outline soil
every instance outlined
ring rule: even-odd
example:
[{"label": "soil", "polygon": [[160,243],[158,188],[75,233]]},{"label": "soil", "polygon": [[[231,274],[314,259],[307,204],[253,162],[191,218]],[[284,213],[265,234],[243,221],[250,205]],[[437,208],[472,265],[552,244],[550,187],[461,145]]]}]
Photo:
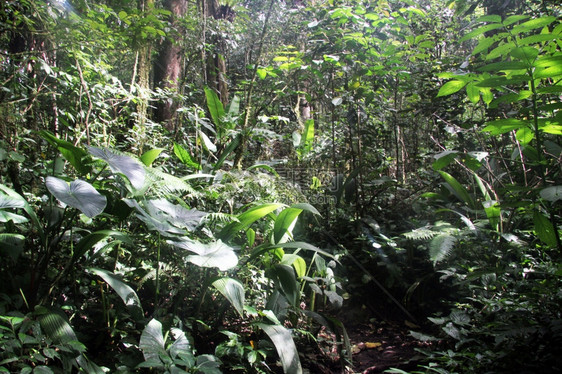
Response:
[{"label": "soil", "polygon": [[327,332],[320,334],[319,342],[324,339],[323,353],[307,354],[303,362],[309,374],[367,374],[382,373],[386,370],[394,368],[408,372],[418,369],[418,365],[424,356],[415,348],[428,349],[430,343],[418,341],[409,334],[411,330],[419,331],[419,327],[406,320],[402,321],[397,321],[377,319],[352,312],[342,313],[341,319],[347,331],[352,349],[352,364],[342,365],[334,343],[335,337]]}]

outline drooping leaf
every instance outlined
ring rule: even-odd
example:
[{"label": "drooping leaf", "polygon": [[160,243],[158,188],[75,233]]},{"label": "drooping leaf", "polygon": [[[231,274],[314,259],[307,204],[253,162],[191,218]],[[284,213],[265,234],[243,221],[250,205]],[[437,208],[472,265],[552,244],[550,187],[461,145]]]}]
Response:
[{"label": "drooping leaf", "polygon": [[51,309],[42,306],[38,306],[35,310],[42,329],[47,337],[51,339],[56,343],[67,343],[71,341],[79,341],[65,314],[59,310]]},{"label": "drooping leaf", "polygon": [[117,241],[127,243],[132,245],[133,243],[129,236],[122,232],[114,230],[101,230],[89,234],[83,237],[75,246],[73,255],[73,259],[78,259],[84,255],[88,251],[94,248],[96,244],[105,239],[110,237]]},{"label": "drooping leaf", "polygon": [[501,119],[503,120],[498,120],[487,122],[487,126],[481,130],[487,132],[488,132],[492,135],[497,135],[501,134],[522,128],[522,127],[527,126],[527,121],[516,119]]},{"label": "drooping leaf", "polygon": [[300,290],[298,282],[297,282],[294,269],[290,266],[282,264],[275,264],[269,271],[270,276],[275,279],[278,286],[286,298],[289,303],[293,306],[297,306],[300,298]]},{"label": "drooping leaf", "polygon": [[252,208],[245,212],[241,214],[237,217],[240,222],[234,222],[226,226],[221,232],[218,237],[227,242],[231,240],[239,231],[245,230],[253,223],[257,220],[280,208],[284,206],[284,204],[276,203],[267,203]]},{"label": "drooping leaf", "polygon": [[280,263],[286,265],[291,265],[293,266],[296,273],[297,277],[301,278],[305,276],[306,274],[306,263],[304,259],[300,256],[296,254],[284,254],[282,258]]},{"label": "drooping leaf", "polygon": [[64,140],[58,138],[50,132],[45,130],[39,132],[40,136],[46,140],[50,144],[58,149],[66,160],[82,175],[86,174],[90,171],[90,166],[86,164],[83,160],[87,155],[86,151],[73,145],[73,144]]},{"label": "drooping leaf", "polygon": [[270,325],[261,323],[256,325],[261,328],[269,337],[273,343],[279,355],[283,368],[285,374],[302,374],[303,370],[300,361],[297,349],[294,342],[290,331],[281,325]]},{"label": "drooping leaf", "polygon": [[274,233],[274,243],[282,243],[292,238],[292,231],[295,225],[299,215],[302,211],[302,209],[290,208],[286,208],[278,215],[275,221],[273,235]]},{"label": "drooping leaf", "polygon": [[232,278],[224,277],[226,278],[221,278],[213,282],[212,284],[232,305],[241,317],[243,317],[244,306],[245,300],[245,294],[243,285],[238,281]]},{"label": "drooping leaf", "polygon": [[143,312],[141,303],[136,293],[133,289],[114,274],[106,270],[94,268],[90,268],[89,270],[100,277],[115,291],[125,304],[134,319],[138,321],[143,318]]},{"label": "drooping leaf", "polygon": [[51,176],[46,177],[46,185],[48,190],[59,200],[67,205],[68,205],[79,210],[87,216],[92,218],[102,213],[106,206],[107,202],[106,197],[100,194],[93,186],[86,182],[81,180],[72,181],[69,186],[64,180]]},{"label": "drooping leaf", "polygon": [[124,175],[135,189],[140,189],[145,185],[146,172],[142,164],[131,157],[120,153],[114,150],[111,150],[107,148],[99,148],[89,146],[88,150],[90,154],[105,161],[114,173],[118,173]]},{"label": "drooping leaf", "polygon": [[169,240],[168,243],[177,247],[196,253],[196,255],[190,255],[186,257],[186,260],[198,266],[205,267],[215,267],[222,271],[226,271],[235,267],[238,263],[238,257],[233,248],[224,243],[220,240],[215,241],[208,244],[184,238],[184,239],[175,241]]},{"label": "drooping leaf", "polygon": [[[34,210],[24,198],[16,192],[10,188],[0,183],[0,190],[2,191],[11,199],[20,200],[17,204],[21,204],[24,210],[31,219],[34,225],[35,230],[37,230],[39,236],[43,241],[44,237],[44,233],[42,225],[37,216]],[[13,202],[9,204],[14,204]]]},{"label": "drooping leaf", "polygon": [[477,36],[485,34],[487,32],[494,30],[499,29],[504,27],[504,25],[500,23],[491,23],[493,24],[489,24],[479,27],[476,29],[463,36],[459,41],[462,42],[469,39],[473,38]]},{"label": "drooping leaf", "polygon": [[0,255],[9,255],[12,259],[16,260],[23,251],[25,238],[23,235],[10,233],[0,233]]},{"label": "drooping leaf", "polygon": [[475,205],[474,201],[464,186],[457,181],[454,177],[447,173],[443,171],[439,171],[439,172],[446,182],[451,188],[453,193],[462,201],[467,204],[470,208],[475,209]]}]

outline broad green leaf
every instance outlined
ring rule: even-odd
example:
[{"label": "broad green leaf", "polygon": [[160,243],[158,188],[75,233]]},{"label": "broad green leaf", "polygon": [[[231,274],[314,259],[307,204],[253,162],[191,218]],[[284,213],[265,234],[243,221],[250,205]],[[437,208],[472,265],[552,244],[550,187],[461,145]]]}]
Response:
[{"label": "broad green leaf", "polygon": [[227,112],[230,117],[235,117],[239,115],[240,113],[240,98],[238,95],[234,95],[229,103]]},{"label": "broad green leaf", "polygon": [[468,82],[463,80],[452,80],[447,82],[440,88],[440,89],[436,97],[439,97],[453,94],[465,87]]},{"label": "broad green leaf", "polygon": [[223,229],[218,237],[227,242],[231,240],[239,231],[245,230],[253,223],[257,220],[280,208],[285,206],[284,204],[276,203],[271,203],[267,204],[263,204],[252,208],[245,212],[241,214],[237,217],[240,222],[234,222],[228,225]]},{"label": "broad green leaf", "polygon": [[493,37],[488,37],[480,39],[478,44],[474,49],[472,53],[472,55],[477,55],[477,54],[486,50],[492,46],[497,40]]},{"label": "broad green leaf", "polygon": [[57,148],[61,153],[66,160],[82,175],[88,173],[91,168],[83,162],[83,158],[87,155],[86,151],[73,145],[73,144],[64,140],[58,138],[49,131],[44,130],[39,132],[40,136],[53,146]]},{"label": "broad green leaf", "polygon": [[297,306],[300,298],[300,288],[296,278],[295,272],[292,266],[281,264],[276,264],[272,267],[268,271],[269,276],[277,280],[280,287],[288,302],[293,306]]},{"label": "broad green leaf", "polygon": [[475,37],[483,34],[489,31],[499,29],[504,27],[504,25],[500,23],[491,23],[493,24],[488,24],[480,27],[470,32],[464,36],[458,42],[462,42]]},{"label": "broad green leaf", "polygon": [[475,209],[475,204],[473,200],[468,192],[465,187],[460,184],[454,177],[447,173],[443,171],[438,171],[444,179],[451,188],[454,194],[462,201],[467,204],[470,208]]},{"label": "broad green leaf", "polygon": [[24,247],[25,238],[23,235],[11,233],[0,233],[0,254],[10,256],[15,261],[23,251]]},{"label": "broad green leaf", "polygon": [[510,25],[525,19],[529,18],[531,16],[523,15],[513,15],[508,17],[502,21],[503,25],[506,26]]},{"label": "broad green leaf", "polygon": [[[31,219],[34,225],[34,229],[37,231],[42,241],[44,238],[44,232],[41,223],[34,210],[27,202],[23,197],[13,190],[2,184],[0,184],[0,190],[11,199],[19,200],[19,203],[9,203],[12,204],[21,204],[24,210]],[[4,194],[0,194],[1,197]]]},{"label": "broad green leaf", "polygon": [[478,68],[477,71],[487,72],[492,71],[520,70],[525,69],[530,65],[522,62],[512,61],[503,61],[505,62],[500,62],[488,64]]},{"label": "broad green leaf", "polygon": [[126,177],[135,189],[140,189],[144,186],[146,174],[144,167],[141,163],[134,159],[117,151],[106,148],[88,147],[90,154],[105,161],[114,173],[120,173]]},{"label": "broad green leaf", "polygon": [[303,211],[307,211],[313,214],[321,216],[320,212],[313,206],[311,204],[307,203],[298,203],[290,206],[291,208],[302,209]]},{"label": "broad green leaf", "polygon": [[466,89],[467,95],[470,101],[474,104],[478,103],[480,100],[480,91],[478,87],[476,87],[475,82],[471,82],[467,84]]},{"label": "broad green leaf", "polygon": [[256,71],[257,76],[262,80],[264,80],[267,76],[267,70],[262,68],[258,68]]},{"label": "broad green leaf", "polygon": [[243,317],[244,306],[245,300],[245,294],[243,285],[238,281],[232,278],[224,277],[226,278],[221,278],[213,282],[212,284],[232,305],[241,317]]},{"label": "broad green leaf", "polygon": [[530,20],[513,27],[512,32],[514,35],[519,33],[526,32],[547,26],[554,22],[557,18],[553,16],[545,16]]},{"label": "broad green leaf", "polygon": [[314,140],[314,135],[315,127],[313,119],[308,119],[305,123],[305,128],[302,135],[299,147],[297,151],[301,157],[309,153],[312,149],[313,144]]},{"label": "broad green leaf", "polygon": [[533,47],[525,46],[527,47],[521,47],[515,48],[510,51],[510,55],[515,58],[520,60],[531,66],[539,54],[539,50]]},{"label": "broad green leaf", "polygon": [[559,38],[559,35],[555,35],[550,33],[548,34],[542,34],[534,35],[520,39],[517,44],[521,46],[526,46],[531,44],[535,44],[547,41],[555,40]]},{"label": "broad green leaf", "polygon": [[195,364],[195,360],[192,352],[190,343],[184,332],[180,329],[174,327],[169,330],[174,339],[174,343],[169,347],[169,352],[172,359],[181,358],[184,363],[187,359],[193,366]]},{"label": "broad green leaf", "polygon": [[213,122],[217,128],[218,131],[221,126],[221,121],[225,113],[223,104],[215,91],[208,87],[204,88],[208,108],[212,118]]},{"label": "broad green leaf", "polygon": [[143,355],[146,361],[151,360],[151,361],[160,362],[160,357],[161,355],[165,357],[168,356],[167,352],[165,351],[164,338],[162,331],[162,325],[157,319],[152,319],[144,328],[140,338],[139,347],[143,353]]},{"label": "broad green leaf", "polygon": [[65,181],[55,177],[48,176],[46,180],[47,189],[59,200],[68,205],[79,210],[87,216],[92,218],[102,213],[106,206],[107,202],[106,197],[100,194],[93,186],[86,182],[81,180],[76,180],[68,184]]},{"label": "broad green leaf", "polygon": [[89,268],[90,271],[103,279],[118,295],[122,300],[135,320],[138,321],[142,320],[143,314],[142,306],[136,293],[133,289],[114,274],[106,270],[94,268]]},{"label": "broad green leaf", "polygon": [[432,163],[432,168],[437,171],[442,169],[447,166],[452,162],[454,161],[457,156],[457,152],[455,151],[445,151],[433,156],[437,159]]},{"label": "broad green leaf", "polygon": [[117,241],[126,243],[132,245],[133,243],[129,236],[119,231],[111,230],[101,230],[89,234],[85,236],[76,244],[73,255],[73,259],[78,259],[84,255],[88,251],[94,248],[95,245],[101,241],[110,237]]},{"label": "broad green leaf", "polygon": [[284,254],[282,258],[280,263],[286,265],[291,265],[293,266],[295,271],[298,278],[303,278],[306,274],[306,263],[304,259],[300,256],[295,254]]},{"label": "broad green leaf", "polygon": [[37,306],[34,311],[38,315],[38,319],[42,329],[46,336],[50,338],[54,342],[58,344],[62,343],[64,344],[73,341],[79,341],[65,314],[61,311],[53,309],[49,309],[43,306]]},{"label": "broad green leaf", "polygon": [[547,78],[551,78],[560,77],[562,74],[562,64],[559,65],[550,67],[536,71],[534,75],[534,78],[538,79]]},{"label": "broad green leaf", "polygon": [[7,194],[0,194],[0,209],[9,209],[24,208],[25,204],[25,200],[23,200],[19,195],[18,197],[6,195]]},{"label": "broad green leaf", "polygon": [[481,130],[485,132],[488,132],[492,135],[497,135],[512,131],[512,130],[516,130],[521,128],[527,126],[527,122],[522,120],[516,119],[501,119],[503,120],[498,120],[487,122],[487,126]]},{"label": "broad green leaf", "polygon": [[281,325],[271,325],[260,323],[256,325],[261,328],[269,337],[272,341],[279,355],[283,368],[284,374],[302,374],[303,370],[300,361],[297,349],[295,345],[290,331]]},{"label": "broad green leaf", "polygon": [[215,267],[222,271],[226,271],[235,267],[238,263],[238,258],[233,248],[224,243],[220,240],[208,243],[204,243],[184,238],[178,241],[168,240],[169,244],[188,250],[197,254],[186,256],[186,260],[200,267]]},{"label": "broad green leaf", "polygon": [[199,130],[198,133],[199,137],[202,141],[204,146],[208,151],[213,153],[217,151],[217,147],[216,146],[209,138],[204,132]]},{"label": "broad green leaf", "polygon": [[144,153],[140,158],[144,165],[150,167],[152,164],[164,149],[158,148],[154,148]]},{"label": "broad green leaf", "polygon": [[307,250],[321,254],[326,257],[330,258],[337,261],[335,256],[308,243],[304,242],[297,241],[295,242],[291,242],[275,244],[271,245],[267,244],[268,245],[262,245],[258,247],[253,251],[251,256],[254,257],[259,255],[265,252],[273,249],[278,248],[300,249]]},{"label": "broad green leaf", "polygon": [[545,67],[558,66],[562,65],[562,55],[559,55],[555,56],[546,56],[540,57],[534,61],[533,66],[536,67]]},{"label": "broad green leaf", "polygon": [[501,214],[501,210],[500,206],[498,202],[494,200],[487,200],[482,203],[484,209],[487,217],[491,226],[494,230],[499,231],[499,225]]},{"label": "broad green leaf", "polygon": [[528,144],[534,139],[535,135],[534,131],[533,131],[528,127],[523,127],[519,129],[518,129],[516,133],[516,138],[522,145],[526,145]]},{"label": "broad green leaf", "polygon": [[495,48],[491,51],[485,56],[486,60],[492,60],[497,58],[501,56],[507,55],[510,51],[517,47],[516,46],[513,42],[509,42],[501,45]]},{"label": "broad green leaf", "polygon": [[274,233],[274,243],[283,243],[292,238],[292,231],[297,221],[299,215],[302,211],[302,209],[290,208],[285,209],[281,212],[280,212],[275,221],[273,233]]},{"label": "broad green leaf", "polygon": [[556,185],[558,186],[553,186],[547,187],[541,190],[540,192],[540,196],[544,199],[554,203],[555,202],[561,200],[562,200],[562,185]]},{"label": "broad green leaf", "polygon": [[489,15],[485,15],[480,17],[475,20],[474,19],[474,23],[498,23],[502,22],[501,16],[493,14]]},{"label": "broad green leaf", "polygon": [[27,218],[21,215],[13,213],[8,211],[0,210],[0,222],[6,223],[11,221],[16,224],[19,224],[28,222]]},{"label": "broad green leaf", "polygon": [[549,219],[541,213],[539,211],[535,211],[533,217],[534,227],[535,225],[535,231],[540,240],[549,246],[553,248],[557,246],[557,242],[555,229],[553,225]]},{"label": "broad green leaf", "polygon": [[180,145],[174,142],[173,148],[174,152],[174,153],[182,163],[189,167],[199,170],[201,169],[201,165],[197,162],[192,157],[188,151],[186,150]]}]

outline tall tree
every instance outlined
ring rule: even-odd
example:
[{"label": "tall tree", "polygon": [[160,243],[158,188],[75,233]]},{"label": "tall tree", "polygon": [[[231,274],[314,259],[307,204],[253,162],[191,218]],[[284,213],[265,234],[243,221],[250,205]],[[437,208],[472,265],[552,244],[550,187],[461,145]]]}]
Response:
[{"label": "tall tree", "polygon": [[[187,0],[166,0],[164,3],[165,8],[171,12],[171,29],[177,33],[167,36],[161,45],[158,57],[155,64],[154,71],[154,80],[157,87],[174,92],[181,92],[180,86],[183,73],[183,59],[184,52],[180,42],[182,34],[180,24],[180,20],[187,12]],[[155,115],[155,120],[164,123],[168,130],[174,130],[175,126],[174,119],[174,113],[177,106],[177,102],[170,98],[159,103]],[[179,36],[177,40],[173,37]]]}]

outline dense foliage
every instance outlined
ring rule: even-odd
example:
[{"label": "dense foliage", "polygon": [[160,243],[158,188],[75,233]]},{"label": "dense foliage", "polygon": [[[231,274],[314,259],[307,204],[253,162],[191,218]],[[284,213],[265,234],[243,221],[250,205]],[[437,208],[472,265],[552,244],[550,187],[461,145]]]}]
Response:
[{"label": "dense foliage", "polygon": [[562,243],[562,83],[562,9],[556,1],[332,0],[99,0],[22,0],[1,2],[0,11],[0,325],[0,372],[43,373],[89,372],[298,373],[317,370],[315,360],[325,360],[338,372],[353,372],[353,352],[344,321],[352,310],[370,310],[380,318],[405,320],[415,338],[427,342],[415,372],[463,373],[500,372],[556,372],[562,364]]}]

